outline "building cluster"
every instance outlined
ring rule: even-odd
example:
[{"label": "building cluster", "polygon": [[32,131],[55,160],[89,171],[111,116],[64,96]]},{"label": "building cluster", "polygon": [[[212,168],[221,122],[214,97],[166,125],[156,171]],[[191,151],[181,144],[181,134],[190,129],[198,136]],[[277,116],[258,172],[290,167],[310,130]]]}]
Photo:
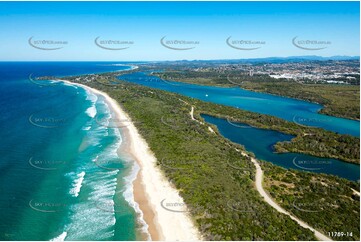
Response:
[{"label": "building cluster", "polygon": [[92,82],[97,80],[98,79],[107,80],[111,78],[113,76],[109,75],[105,75],[93,74],[88,74],[90,75],[79,76],[74,78],[75,81],[80,82]]},{"label": "building cluster", "polygon": [[301,81],[311,81],[317,83],[337,83],[344,84],[356,82],[359,82],[360,70],[359,61],[349,60],[351,61],[310,61],[298,62],[276,63],[259,63],[243,64],[245,63],[237,64],[222,64],[215,66],[211,66],[196,68],[195,71],[213,71],[221,73],[238,71],[243,74],[251,76],[260,75],[267,75],[270,77],[277,79],[283,79]]}]

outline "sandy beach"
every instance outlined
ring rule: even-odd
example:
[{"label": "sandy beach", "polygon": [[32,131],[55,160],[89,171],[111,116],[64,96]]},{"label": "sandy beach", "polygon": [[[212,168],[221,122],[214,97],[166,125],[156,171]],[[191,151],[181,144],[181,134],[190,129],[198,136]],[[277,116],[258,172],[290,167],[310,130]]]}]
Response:
[{"label": "sandy beach", "polygon": [[149,148],[147,143],[141,136],[129,117],[122,109],[117,102],[105,93],[82,84],[74,83],[68,81],[60,80],[71,85],[76,85],[96,94],[103,96],[116,117],[112,117],[124,123],[121,129],[122,137],[123,141],[118,151],[119,154],[127,154],[139,165],[140,169],[133,183],[134,199],[142,212],[142,216],[148,227],[148,231],[152,240],[162,240],[171,241],[180,240],[193,241],[203,239],[187,212],[187,208],[177,190],[171,184],[157,165],[157,159]]}]

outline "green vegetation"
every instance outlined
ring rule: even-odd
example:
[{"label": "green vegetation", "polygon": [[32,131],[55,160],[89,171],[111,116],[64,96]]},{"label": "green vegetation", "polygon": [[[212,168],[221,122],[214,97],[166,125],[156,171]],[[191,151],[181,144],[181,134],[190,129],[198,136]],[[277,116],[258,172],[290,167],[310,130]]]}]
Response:
[{"label": "green vegetation", "polygon": [[263,92],[300,99],[321,104],[325,107],[319,111],[320,113],[335,116],[359,120],[360,114],[360,90],[359,86],[350,85],[320,84],[303,84],[287,81],[273,81],[269,82],[259,81],[246,81],[240,86],[243,88],[254,91]]},{"label": "green vegetation", "polygon": [[230,87],[235,85],[231,83],[227,80],[227,75],[228,74],[211,71],[198,71],[188,70],[176,71],[168,70],[164,72],[154,72],[153,75],[155,75],[162,79],[167,80],[196,84],[200,85],[219,86],[228,86]]},{"label": "green vegetation", "polygon": [[102,85],[95,82],[86,84],[106,92],[119,102],[135,123],[140,133],[144,137],[157,158],[160,167],[171,182],[176,186],[188,207],[195,222],[206,240],[315,240],[312,232],[301,227],[287,216],[276,212],[267,204],[261,198],[253,186],[254,168],[251,162],[239,154],[234,148],[239,147],[232,144],[209,131],[206,126],[191,120],[189,114],[190,106],[178,99],[180,98],[189,103],[191,99],[157,90],[130,84],[112,86]]},{"label": "green vegetation", "polygon": [[339,134],[319,128],[315,128],[303,126],[278,118],[272,116],[259,114],[231,107],[220,105],[207,103],[197,100],[192,101],[200,112],[214,116],[228,119],[233,122],[245,123],[258,128],[274,130],[297,136],[289,142],[278,142],[274,147],[277,152],[291,152],[308,154],[321,157],[338,159],[354,163],[359,163],[360,157],[359,151],[360,149],[360,139],[349,135],[343,135]]},{"label": "green vegetation", "polygon": [[[320,138],[320,142],[326,142],[325,137],[329,135],[334,138],[339,137],[336,134],[319,129],[302,127],[293,123],[269,116],[252,113],[233,108],[204,102],[172,93],[124,82],[113,86],[111,80],[101,79],[96,82],[88,82],[87,85],[106,92],[121,104],[125,111],[129,114],[140,133],[146,140],[159,162],[159,167],[180,192],[190,210],[192,217],[206,240],[315,240],[312,232],[301,227],[287,216],[279,213],[263,201],[254,187],[255,168],[249,159],[242,156],[235,150],[244,148],[219,136],[216,127],[212,127],[217,133],[210,132],[206,126],[191,119],[189,113],[192,105],[196,107],[195,115],[196,119],[201,120],[200,113],[205,113],[246,123],[263,128],[268,128],[299,135],[312,132],[315,136]],[[321,179],[327,186],[345,189],[351,186],[357,189],[357,184],[332,176],[298,172],[292,172],[295,177],[295,186],[303,187],[308,184],[309,180],[302,178],[310,174],[317,179]],[[336,231],[358,231],[358,218],[356,214],[352,213],[348,216],[349,222],[344,224],[338,223],[343,220],[346,214],[334,213],[329,221],[330,227]],[[266,183],[270,180],[277,180],[285,171],[267,162]],[[353,211],[354,207],[360,205],[354,198],[351,202],[343,204],[345,211]],[[311,189],[302,190],[304,196],[311,199],[314,195]],[[283,192],[276,189],[272,195],[277,200],[283,196]],[[350,143],[344,145],[353,146],[356,141],[351,137]],[[301,218],[309,221],[307,215]],[[334,142],[344,142],[338,139]],[[358,240],[356,235],[352,240]],[[324,219],[329,215],[322,215]]]},{"label": "green vegetation", "polygon": [[[272,116],[255,113],[231,107],[209,103],[202,102],[195,99],[191,99],[196,109],[195,116],[200,109],[203,113],[219,117],[223,117],[235,122],[245,123],[258,128],[274,130],[293,135],[296,137],[289,142],[278,142],[274,147],[276,152],[283,153],[287,152],[302,153],[327,158],[332,158],[358,164],[360,163],[360,140],[359,138],[348,135],[339,134],[319,128],[299,125],[294,122],[291,122]],[[113,80],[102,77],[101,81],[104,83],[120,83],[115,79]],[[201,119],[200,115],[198,118]]]},{"label": "green vegetation", "polygon": [[[282,79],[277,80],[266,75],[257,75],[251,76],[244,74],[240,74],[240,72],[230,71],[226,73],[222,73],[211,71],[201,71],[186,70],[182,71],[170,71],[159,73],[153,73],[161,78],[169,80],[197,84],[201,85],[228,86],[239,86],[242,88],[253,91],[267,93],[304,100],[321,104],[325,107],[319,111],[324,114],[352,119],[359,120],[360,114],[360,87],[356,85],[324,84],[304,84],[290,80]],[[305,83],[307,83],[307,80],[301,80]]]},{"label": "green vegetation", "polygon": [[[352,189],[356,191],[359,189],[357,184],[353,182],[348,182],[342,179],[321,174],[317,175],[307,172],[303,172],[292,170],[287,170],[280,167],[276,167],[266,162],[261,162],[265,175],[264,184],[270,195],[284,208],[316,229],[317,229],[334,240],[359,240],[360,230],[359,222],[360,220],[360,197]],[[341,232],[345,233],[343,236],[331,236],[336,232]],[[353,234],[347,237],[346,232]]]}]

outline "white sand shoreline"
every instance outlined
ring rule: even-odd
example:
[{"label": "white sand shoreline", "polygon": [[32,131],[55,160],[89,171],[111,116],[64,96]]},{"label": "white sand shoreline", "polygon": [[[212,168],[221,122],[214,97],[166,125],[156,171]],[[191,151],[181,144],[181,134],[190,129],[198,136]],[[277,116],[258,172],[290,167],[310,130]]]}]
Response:
[{"label": "white sand shoreline", "polygon": [[126,142],[122,142],[122,149],[130,154],[138,164],[140,169],[136,179],[133,184],[134,197],[144,215],[144,219],[147,223],[149,227],[149,232],[153,240],[160,240],[173,241],[177,240],[194,241],[203,239],[187,213],[183,212],[175,212],[165,208],[161,202],[165,200],[174,203],[184,204],[183,200],[176,189],[169,182],[160,169],[156,165],[157,161],[154,155],[150,150],[147,143],[141,136],[129,117],[121,108],[116,101],[103,92],[85,85],[63,80],[59,80],[70,85],[78,86],[96,94],[104,97],[109,106],[117,117],[119,121],[127,120],[126,125],[121,131],[125,137]]}]

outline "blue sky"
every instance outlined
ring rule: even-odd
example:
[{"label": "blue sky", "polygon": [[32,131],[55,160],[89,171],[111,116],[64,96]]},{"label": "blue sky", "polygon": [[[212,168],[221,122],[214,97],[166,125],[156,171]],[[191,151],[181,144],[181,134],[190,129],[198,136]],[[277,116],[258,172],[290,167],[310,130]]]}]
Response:
[{"label": "blue sky", "polygon": [[[123,61],[199,59],[231,59],[279,56],[318,55],[322,56],[345,55],[359,55],[360,47],[359,2],[154,2],[15,2],[0,2],[0,33],[1,39],[0,60],[112,60]],[[134,44],[122,45],[130,48],[123,50],[107,50],[99,47],[93,42],[98,35],[103,40],[130,41]],[[31,36],[35,40],[67,41],[59,50],[43,50],[32,47],[28,41]],[[198,43],[186,46],[195,48],[188,50],[172,50],[161,45],[160,39],[165,36],[165,40],[177,40],[194,41]],[[253,50],[241,50],[233,48],[226,44],[226,39],[231,36],[231,40],[261,41],[263,44],[249,45],[240,45],[237,47],[260,47]],[[327,47],[319,50],[310,50],[299,48],[292,44],[292,39],[297,36],[297,40],[327,41],[327,44],[304,46],[313,48]],[[41,45],[41,47],[50,48],[59,45]],[[171,45],[175,47],[185,47],[182,45]],[[107,47],[120,47],[115,44]]]}]

